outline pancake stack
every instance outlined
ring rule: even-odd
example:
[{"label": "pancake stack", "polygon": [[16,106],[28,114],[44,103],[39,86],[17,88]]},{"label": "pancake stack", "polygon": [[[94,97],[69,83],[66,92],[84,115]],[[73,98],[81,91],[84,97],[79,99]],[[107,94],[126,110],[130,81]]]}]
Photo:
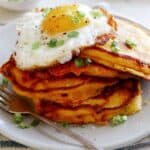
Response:
[{"label": "pancake stack", "polygon": [[119,114],[124,115],[129,115],[133,114],[141,109],[141,91],[140,82],[136,79],[132,78],[132,76],[126,73],[124,73],[93,63],[87,65],[79,68],[75,66],[73,62],[69,62],[68,64],[60,65],[55,67],[31,71],[23,71],[17,68],[14,60],[12,58],[2,67],[2,71],[6,78],[12,82],[13,88],[16,93],[22,96],[29,98],[36,112],[46,117],[51,120],[58,122],[65,122],[75,124],[85,124],[89,123],[100,124],[106,124],[110,121],[112,117]]},{"label": "pancake stack", "polygon": [[[149,39],[148,35],[135,26],[134,26],[127,22],[120,20],[115,21],[113,17],[106,12],[105,10],[101,9],[109,19],[108,22],[115,31],[114,33],[108,34],[104,34],[98,37],[94,45],[88,46],[80,48],[80,53],[74,54],[71,60],[62,64],[58,63],[45,67],[36,67],[33,69],[22,69],[18,67],[14,56],[11,56],[8,62],[1,67],[1,72],[12,84],[14,91],[19,95],[27,97],[29,101],[33,104],[33,107],[37,113],[51,120],[58,122],[64,122],[74,124],[86,124],[90,123],[97,124],[107,124],[115,115],[131,115],[141,110],[142,105],[141,90],[141,86],[139,78],[150,79],[150,63],[146,60],[145,62],[142,57],[146,55],[150,44],[148,42],[139,41],[140,46],[135,47],[131,47],[130,43],[124,43],[127,36],[135,37],[139,40],[145,38],[146,41],[150,40]],[[114,40],[118,42],[117,49]],[[143,48],[143,52],[141,52],[141,48]]]}]

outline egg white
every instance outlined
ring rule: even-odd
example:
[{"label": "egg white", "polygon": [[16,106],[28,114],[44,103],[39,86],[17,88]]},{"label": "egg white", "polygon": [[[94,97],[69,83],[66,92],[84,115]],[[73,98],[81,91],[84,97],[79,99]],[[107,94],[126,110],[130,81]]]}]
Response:
[{"label": "egg white", "polygon": [[[41,32],[40,26],[43,19],[43,12],[32,12],[28,13],[21,18],[18,22],[17,24],[18,40],[16,46],[14,58],[18,67],[24,70],[26,69],[30,69],[40,67],[45,67],[53,65],[56,61],[62,64],[72,59],[72,52],[80,53],[80,47],[93,45],[95,42],[96,37],[105,33],[110,33],[113,29],[108,25],[106,16],[102,16],[98,18],[95,19],[91,14],[92,9],[88,7],[83,5],[79,5],[78,10],[83,12],[90,22],[88,25],[76,30],[76,31],[80,32],[79,33],[78,37],[74,38],[67,38],[67,36],[62,33],[59,34],[51,37]],[[47,46],[47,42],[54,38],[59,39],[65,39],[65,43],[62,46],[58,47],[51,48]],[[40,41],[41,43],[39,48],[35,50],[32,49],[32,45],[37,41]]]}]

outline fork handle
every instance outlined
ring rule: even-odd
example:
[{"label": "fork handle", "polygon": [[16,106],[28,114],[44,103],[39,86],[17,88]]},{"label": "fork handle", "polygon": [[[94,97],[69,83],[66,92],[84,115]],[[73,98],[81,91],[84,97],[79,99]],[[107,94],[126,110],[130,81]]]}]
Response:
[{"label": "fork handle", "polygon": [[43,117],[39,116],[38,114],[32,113],[31,114],[32,116],[40,120],[41,121],[42,121],[50,126],[54,128],[60,132],[65,134],[81,143],[84,147],[90,150],[104,150],[103,148],[99,148],[99,149],[94,146],[93,143],[92,143],[88,140],[84,138],[78,134],[77,134],[70,130],[65,128],[58,124],[54,122],[52,122],[48,120]]}]

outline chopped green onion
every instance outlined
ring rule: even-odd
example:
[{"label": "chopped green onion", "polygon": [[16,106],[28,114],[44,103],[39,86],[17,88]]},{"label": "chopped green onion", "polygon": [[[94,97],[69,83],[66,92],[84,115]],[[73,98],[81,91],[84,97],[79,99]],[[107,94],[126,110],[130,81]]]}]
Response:
[{"label": "chopped green onion", "polygon": [[41,43],[38,41],[36,43],[35,41],[32,45],[32,49],[35,50],[39,48]]},{"label": "chopped green onion", "polygon": [[111,47],[112,52],[116,52],[114,53],[118,52],[119,49],[116,47]]},{"label": "chopped green onion", "polygon": [[79,11],[77,11],[77,15],[72,18],[73,23],[77,24],[78,23],[82,20],[81,19],[85,17],[85,14],[83,12]]},{"label": "chopped green onion", "polygon": [[136,47],[137,46],[135,42],[134,44],[134,42],[130,40],[126,40],[125,43],[130,49],[131,47],[131,49]]},{"label": "chopped green onion", "polygon": [[83,67],[85,65],[83,59],[81,58],[76,58],[74,61],[75,66],[78,67]]},{"label": "chopped green onion", "polygon": [[30,127],[30,126],[23,122],[22,121],[19,125],[18,123],[18,127],[22,129],[25,129]]},{"label": "chopped green onion", "polygon": [[72,19],[73,23],[75,23],[75,24],[80,22],[83,17],[84,19],[85,15],[83,12],[79,11],[77,11],[77,15],[75,15]]},{"label": "chopped green onion", "polygon": [[77,16],[80,20],[81,19],[85,17],[85,13],[80,11],[77,11]]},{"label": "chopped green onion", "polygon": [[31,122],[31,126],[34,127],[38,126],[40,122],[40,121],[36,119]]},{"label": "chopped green onion", "polygon": [[117,52],[120,50],[116,41],[113,41],[111,44],[111,50],[116,53]]},{"label": "chopped green onion", "polygon": [[15,113],[14,116],[14,121],[18,126],[18,127],[22,129],[29,128],[30,126],[23,122],[23,117],[21,113]]},{"label": "chopped green onion", "polygon": [[90,58],[86,58],[85,60],[85,64],[88,65],[92,63],[92,60]]},{"label": "chopped green onion", "polygon": [[21,113],[15,113],[13,119],[14,117],[14,121],[16,124],[20,124],[23,120],[23,117]]},{"label": "chopped green onion", "polygon": [[3,76],[2,83],[3,86],[8,86],[9,81],[5,78]]},{"label": "chopped green onion", "polygon": [[111,44],[111,47],[116,47],[117,46],[117,42],[115,41],[114,40]]},{"label": "chopped green onion", "polygon": [[93,18],[98,18],[102,16],[103,15],[101,11],[97,9],[95,9],[91,11],[91,16],[92,14]]},{"label": "chopped green onion", "polygon": [[48,44],[49,47],[56,47],[57,39],[51,39]]},{"label": "chopped green onion", "polygon": [[64,44],[64,40],[51,39],[49,43],[48,42],[48,46],[52,48],[62,46]]},{"label": "chopped green onion", "polygon": [[113,117],[111,121],[111,124],[115,126],[116,125],[118,125],[124,123],[126,120],[127,122],[127,116],[125,115],[117,115]]},{"label": "chopped green onion", "polygon": [[60,123],[64,128],[68,128],[69,126],[70,125],[66,122],[62,122]]},{"label": "chopped green onion", "polygon": [[76,16],[72,18],[73,23],[76,24],[80,22],[80,18]]},{"label": "chopped green onion", "polygon": [[48,14],[52,9],[53,8],[48,8],[44,9],[42,16],[43,14],[43,17],[46,17]]},{"label": "chopped green onion", "polygon": [[68,35],[68,38],[73,38],[78,37],[79,33],[78,31],[73,31],[69,33],[68,33],[67,37]]},{"label": "chopped green onion", "polygon": [[57,48],[58,46],[62,46],[64,44],[64,40],[57,40],[56,44]]},{"label": "chopped green onion", "polygon": [[13,117],[14,122],[18,125],[19,128],[23,129],[28,128],[32,126],[33,127],[37,127],[35,126],[39,125],[40,121],[36,119],[33,120],[30,125],[29,125],[23,121],[24,119],[21,113],[15,113]]}]

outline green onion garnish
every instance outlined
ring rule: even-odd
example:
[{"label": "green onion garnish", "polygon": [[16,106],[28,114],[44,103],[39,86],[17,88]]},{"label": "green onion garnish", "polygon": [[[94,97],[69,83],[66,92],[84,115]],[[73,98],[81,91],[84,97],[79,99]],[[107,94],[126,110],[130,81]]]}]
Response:
[{"label": "green onion garnish", "polygon": [[80,22],[80,19],[76,16],[77,17],[73,17],[72,20],[73,23],[76,24]]},{"label": "green onion garnish", "polygon": [[80,20],[81,19],[85,17],[85,13],[80,11],[77,11],[77,16]]},{"label": "green onion garnish", "polygon": [[64,40],[57,40],[56,44],[57,48],[58,46],[62,46],[64,44]]},{"label": "green onion garnish", "polygon": [[24,120],[23,117],[21,113],[15,113],[13,119],[14,117],[14,121],[18,126],[18,127],[22,129],[28,128],[31,127],[22,121]]},{"label": "green onion garnish", "polygon": [[45,8],[42,15],[44,16],[42,17],[46,17],[48,14],[52,9],[53,8]]},{"label": "green onion garnish", "polygon": [[115,41],[114,40],[111,44],[111,50],[116,53],[117,52],[120,50],[118,46],[118,43]]},{"label": "green onion garnish", "polygon": [[84,19],[85,15],[83,12],[79,11],[77,11],[77,13],[72,19],[73,23],[75,23],[75,24],[80,22],[83,17]]},{"label": "green onion garnish", "polygon": [[64,44],[64,40],[51,39],[49,43],[48,42],[48,47],[52,47],[51,48],[62,46]]},{"label": "green onion garnish", "polygon": [[115,125],[119,125],[125,122],[126,120],[127,122],[127,116],[125,115],[117,115],[113,117],[111,121],[111,124],[115,126]]},{"label": "green onion garnish", "polygon": [[111,44],[112,47],[116,47],[117,46],[117,42],[115,41],[114,40]]},{"label": "green onion garnish", "polygon": [[91,16],[92,14],[93,18],[98,18],[102,16],[104,14],[99,10],[95,9],[91,11]]},{"label": "green onion garnish", "polygon": [[19,125],[18,123],[18,127],[22,129],[25,129],[31,127],[29,125],[23,122],[22,121]]},{"label": "green onion garnish", "polygon": [[32,49],[35,50],[39,48],[41,44],[38,40],[36,43],[35,41],[32,45]]},{"label": "green onion garnish", "polygon": [[35,119],[30,123],[30,125],[25,122],[24,123],[24,119],[21,113],[15,113],[13,117],[14,122],[16,123],[19,128],[23,129],[27,128],[34,127],[38,126],[40,122],[39,120]]},{"label": "green onion garnish", "polygon": [[88,65],[92,63],[92,60],[90,58],[86,58],[85,60],[85,64]]},{"label": "green onion garnish", "polygon": [[34,127],[38,126],[40,122],[39,120],[35,119],[31,122],[31,126]]},{"label": "green onion garnish", "polygon": [[134,42],[130,40],[126,40],[125,43],[130,49],[131,47],[131,49],[136,47],[137,46],[135,42],[134,44]]},{"label": "green onion garnish", "polygon": [[78,37],[79,33],[78,31],[73,31],[69,33],[68,33],[67,37],[68,35],[68,38],[73,38]]},{"label": "green onion garnish", "polygon": [[64,128],[68,128],[69,126],[70,125],[66,122],[62,122],[60,123]]},{"label": "green onion garnish", "polygon": [[111,47],[112,52],[116,52],[114,53],[118,52],[119,49],[116,47]]},{"label": "green onion garnish", "polygon": [[75,66],[78,67],[82,67],[86,64],[84,64],[84,60],[81,58],[76,58],[74,61]]},{"label": "green onion garnish", "polygon": [[48,44],[49,47],[56,47],[57,39],[51,39]]},{"label": "green onion garnish", "polygon": [[13,119],[14,117],[14,121],[16,124],[20,124],[23,120],[23,117],[21,113],[15,113]]},{"label": "green onion garnish", "polygon": [[7,86],[8,86],[9,81],[5,78],[3,77],[2,81],[2,85],[6,87]]}]

